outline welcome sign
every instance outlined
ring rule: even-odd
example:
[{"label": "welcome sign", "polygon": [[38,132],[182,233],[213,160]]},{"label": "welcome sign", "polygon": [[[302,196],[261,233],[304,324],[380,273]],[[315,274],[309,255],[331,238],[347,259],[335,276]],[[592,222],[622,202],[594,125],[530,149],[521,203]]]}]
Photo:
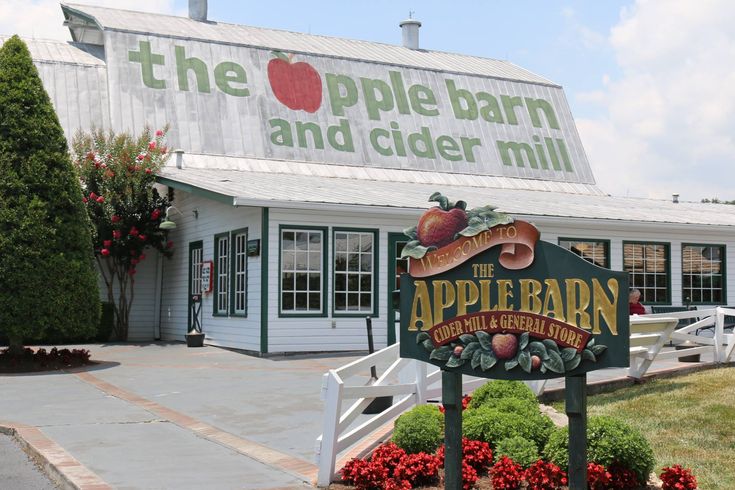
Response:
[{"label": "welcome sign", "polygon": [[425,211],[417,226],[405,231],[411,239],[403,251],[409,258],[409,273],[401,276],[401,356],[428,362],[444,369],[486,378],[529,380],[579,375],[593,370],[610,367],[627,367],[629,358],[629,320],[627,304],[628,274],[600,268],[568,250],[540,240],[538,230],[532,225],[495,211],[490,205],[467,210],[465,202],[452,203],[439,193],[430,197],[440,205]]},{"label": "welcome sign", "polygon": [[106,48],[113,128],[133,128],[145,122],[156,125],[171,123],[171,143],[192,152],[433,171],[454,172],[590,183],[594,180],[561,87],[436,71],[267,49],[106,30]]}]

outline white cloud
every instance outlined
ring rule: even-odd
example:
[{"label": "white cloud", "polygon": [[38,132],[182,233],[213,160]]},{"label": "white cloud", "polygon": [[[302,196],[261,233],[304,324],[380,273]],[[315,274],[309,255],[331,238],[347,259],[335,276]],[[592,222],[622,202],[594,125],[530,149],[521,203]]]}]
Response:
[{"label": "white cloud", "polygon": [[[10,35],[17,34],[22,37],[44,39],[71,40],[68,28],[63,26],[63,16],[58,0],[0,0],[0,35]],[[127,0],[123,2],[112,0],[94,0],[94,5],[125,9],[169,14],[174,12],[174,0]]]},{"label": "white cloud", "polygon": [[599,185],[611,194],[664,197],[678,191],[685,200],[698,200],[705,197],[735,198],[735,98],[735,31],[731,27],[735,21],[735,3],[728,0],[705,0],[698,2],[671,0],[664,2],[638,0],[635,5],[622,12],[620,21],[611,31],[609,39],[622,73],[605,84],[604,94],[580,94],[578,100],[600,104],[606,109],[603,118],[578,120],[579,129]]}]

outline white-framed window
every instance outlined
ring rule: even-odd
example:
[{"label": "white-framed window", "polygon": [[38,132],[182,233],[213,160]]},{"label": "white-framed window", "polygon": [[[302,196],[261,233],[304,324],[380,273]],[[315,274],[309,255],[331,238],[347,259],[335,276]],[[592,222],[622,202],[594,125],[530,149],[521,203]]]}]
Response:
[{"label": "white-framed window", "polygon": [[558,238],[558,245],[561,247],[571,251],[587,261],[601,267],[610,268],[610,240],[604,240],[583,239],[575,238]]},{"label": "white-framed window", "polygon": [[623,270],[629,273],[630,287],[641,290],[642,295],[640,301],[645,304],[670,304],[671,300],[670,291],[670,264],[669,243],[639,242],[623,242]]},{"label": "white-framed window", "polygon": [[231,314],[244,317],[247,313],[247,241],[248,239],[247,230],[238,230],[231,233],[232,245],[232,258],[233,262],[232,273],[232,299]]},{"label": "white-framed window", "polygon": [[229,252],[230,244],[229,232],[215,235],[215,268],[214,315],[227,315],[229,306],[230,258]]},{"label": "white-framed window", "polygon": [[282,226],[280,230],[280,314],[287,315],[325,316],[326,312],[325,283],[325,275],[324,271],[326,250],[325,238],[326,228],[305,228]]},{"label": "white-framed window", "polygon": [[724,271],[725,267],[725,247],[721,245],[682,244],[682,291],[684,303],[701,304],[726,304]]},{"label": "white-framed window", "polygon": [[376,252],[377,233],[373,230],[363,230],[335,229],[333,233],[334,248],[333,309],[335,315],[363,315],[376,313],[376,290],[375,286]]}]

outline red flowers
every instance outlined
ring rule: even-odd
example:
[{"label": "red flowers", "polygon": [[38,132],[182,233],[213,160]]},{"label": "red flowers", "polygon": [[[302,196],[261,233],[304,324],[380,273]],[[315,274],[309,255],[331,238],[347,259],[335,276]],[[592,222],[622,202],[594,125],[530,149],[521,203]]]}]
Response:
[{"label": "red flowers", "polygon": [[147,239],[146,235],[142,234],[141,233],[138,237],[141,241],[145,241]]},{"label": "red flowers", "polygon": [[155,141],[151,141],[148,146],[149,151],[150,150],[154,150],[155,149],[157,145]]},{"label": "red flowers", "polygon": [[109,249],[105,248],[104,248],[100,250],[100,253],[101,255],[106,257],[110,255],[110,253]]},{"label": "red flowers", "polygon": [[[492,464],[493,458],[493,453],[489,444],[482,441],[468,439],[463,437],[462,442],[463,461],[475,469],[477,473],[485,473]],[[440,460],[443,467],[445,458],[445,446],[442,444],[437,451],[437,456]]]},{"label": "red flowers", "polygon": [[145,171],[146,174],[148,175],[152,174],[152,170],[150,168],[146,168]]},{"label": "red flowers", "polygon": [[159,209],[154,209],[151,214],[151,220],[157,220],[160,216],[161,213]]},{"label": "red flowers", "polygon": [[92,192],[89,195],[89,199],[92,200],[96,200],[98,196],[97,195],[96,193]]},{"label": "red flowers", "polygon": [[116,223],[120,222],[122,218],[120,216],[116,215],[112,215],[111,217],[111,221],[112,223]]},{"label": "red flowers", "polygon": [[139,235],[139,231],[134,225],[129,231],[128,234],[131,236],[136,237]]},{"label": "red flowers", "polygon": [[587,469],[587,481],[590,490],[606,490],[610,482],[612,476],[603,465],[597,464],[592,462],[588,462]]},{"label": "red flowers", "polygon": [[112,245],[112,240],[104,240],[103,243],[103,247],[107,248],[109,249]]},{"label": "red flowers", "polygon": [[562,471],[559,467],[552,463],[539,460],[527,469],[524,475],[528,485],[529,490],[555,490],[568,484],[568,480],[566,472]]},{"label": "red flowers", "polygon": [[98,196],[96,200],[96,202],[101,203],[103,203],[105,200],[103,196]]},{"label": "red flowers", "polygon": [[114,239],[118,240],[121,239],[122,233],[120,230],[113,230],[112,234]]},{"label": "red flowers", "polygon": [[166,244],[166,248],[168,249],[172,249],[174,246],[174,244],[172,240],[169,240]]},{"label": "red flowers", "polygon": [[161,130],[157,130],[155,133],[155,136],[158,137],[162,137],[164,134],[165,133]]},{"label": "red flowers", "polygon": [[[462,409],[463,411],[467,409],[472,399],[472,395],[467,395],[463,397],[462,402]],[[445,409],[443,405],[439,404],[439,409],[441,413],[445,413]]]},{"label": "red flowers", "polygon": [[663,490],[696,490],[697,486],[697,481],[695,476],[691,472],[690,468],[684,468],[678,464],[671,467],[664,467],[660,476]]},{"label": "red flowers", "polygon": [[506,456],[503,456],[492,468],[490,472],[494,490],[515,490],[519,488],[523,479],[523,474],[522,467]]}]

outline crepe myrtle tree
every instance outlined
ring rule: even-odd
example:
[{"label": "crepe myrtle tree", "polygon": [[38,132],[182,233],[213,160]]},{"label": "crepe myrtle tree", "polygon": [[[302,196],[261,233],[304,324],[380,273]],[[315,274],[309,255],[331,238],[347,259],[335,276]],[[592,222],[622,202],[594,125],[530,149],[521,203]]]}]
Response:
[{"label": "crepe myrtle tree", "polygon": [[83,192],[82,199],[91,222],[94,252],[107,292],[107,300],[114,305],[115,317],[113,333],[116,340],[127,340],[131,307],[134,299],[135,275],[139,264],[144,261],[151,250],[157,251],[169,258],[173,252],[173,244],[159,226],[170,203],[167,196],[161,196],[155,186],[155,174],[165,163],[170,154],[164,144],[166,128],[152,132],[148,127],[139,136],[94,130],[90,133],[78,132],[73,141],[73,158],[81,180]]}]

